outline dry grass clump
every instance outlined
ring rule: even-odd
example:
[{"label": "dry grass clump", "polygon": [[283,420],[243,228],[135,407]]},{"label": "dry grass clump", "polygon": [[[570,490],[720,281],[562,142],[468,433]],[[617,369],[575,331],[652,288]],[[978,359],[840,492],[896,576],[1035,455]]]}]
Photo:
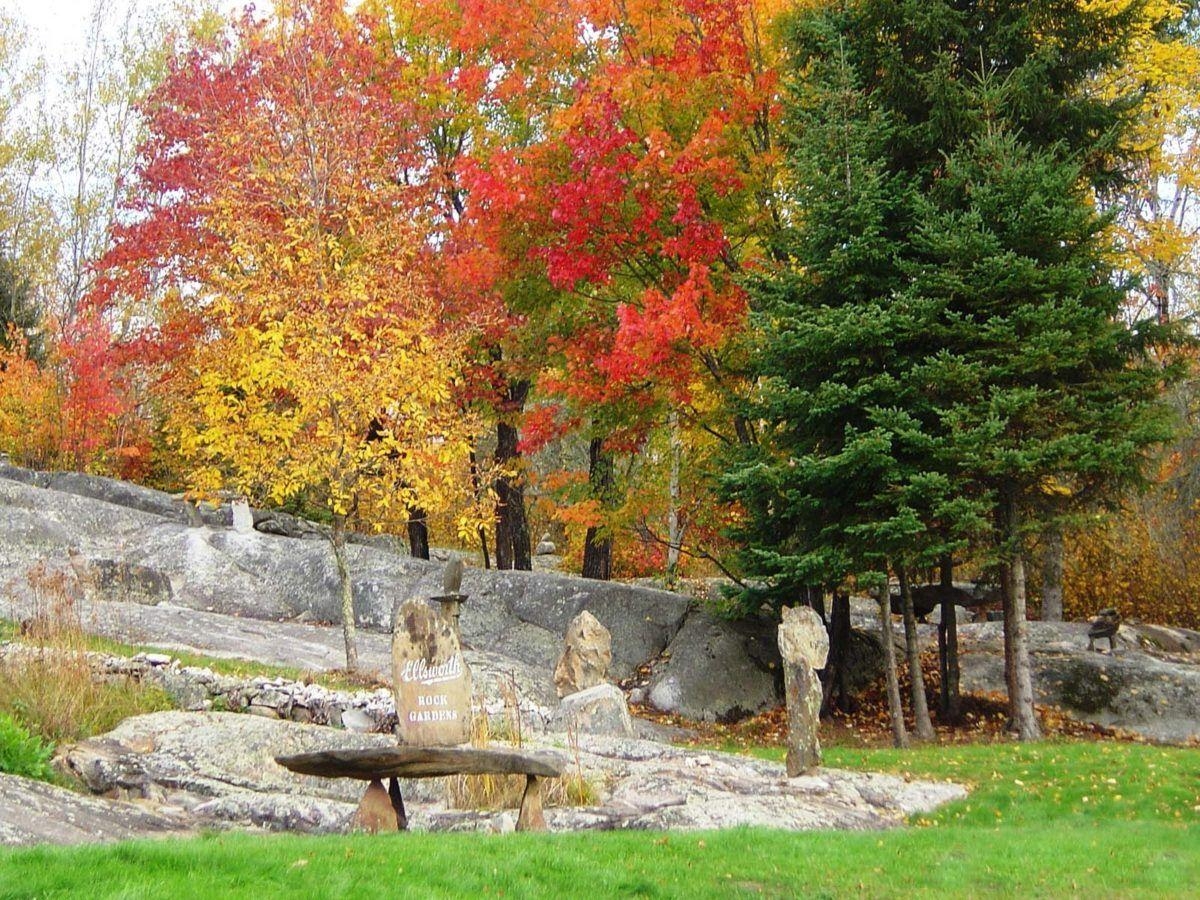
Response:
[{"label": "dry grass clump", "polygon": [[[525,789],[526,779],[525,775],[460,774],[446,777],[447,804],[452,808],[469,809],[502,809],[519,807]],[[574,767],[558,778],[549,778],[541,780],[543,801],[545,806],[589,806],[598,804],[599,790],[583,776],[575,736],[571,734],[570,742],[575,758]],[[522,747],[522,732],[515,685],[510,683],[501,688],[505,706],[505,718],[494,735],[487,714],[476,715],[472,721],[471,746],[486,749],[496,739]]]},{"label": "dry grass clump", "polygon": [[83,589],[75,573],[53,569],[40,562],[26,576],[35,605],[34,614],[21,622],[19,643],[0,659],[0,710],[23,724],[29,731],[52,743],[75,740],[107,731],[131,715],[172,708],[169,696],[162,690],[128,678],[106,679],[94,674],[88,656],[88,641],[81,624],[78,603]]}]

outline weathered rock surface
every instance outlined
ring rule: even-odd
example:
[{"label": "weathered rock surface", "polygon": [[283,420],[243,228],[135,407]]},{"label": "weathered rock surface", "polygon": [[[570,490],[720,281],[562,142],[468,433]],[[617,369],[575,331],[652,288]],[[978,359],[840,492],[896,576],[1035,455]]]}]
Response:
[{"label": "weathered rock surface", "polygon": [[[1161,651],[1157,640],[1175,648],[1200,642],[1200,634],[1184,630],[1124,624],[1118,633],[1115,653],[1088,651],[1087,623],[1057,623],[1029,622],[1034,687],[1038,703],[1057,706],[1086,721],[1131,730],[1153,740],[1170,741],[1200,740],[1200,654]],[[961,687],[968,691],[1004,691],[1002,622],[968,624],[960,627]]]},{"label": "weathered rock surface", "polygon": [[118,841],[186,833],[194,824],[179,811],[87,796],[60,787],[7,774],[0,774],[0,845],[69,844]]},{"label": "weathered rock surface", "polygon": [[552,728],[564,729],[571,733],[582,733],[630,737],[634,737],[634,728],[624,694],[615,685],[601,684],[563,697],[560,705],[554,712],[550,723]]},{"label": "weathered rock surface", "polygon": [[[598,788],[601,803],[596,807],[546,809],[550,829],[692,829],[754,825],[796,829],[835,828],[866,830],[899,825],[907,815],[926,811],[967,794],[959,785],[905,781],[895,777],[820,769],[813,775],[789,780],[779,764],[716,752],[702,753],[646,741],[578,735],[576,757],[582,776]],[[272,762],[275,755],[341,748],[383,746],[387,736],[350,734],[326,728],[232,714],[196,713],[160,713],[132,718],[107,735],[84,742],[67,751],[63,762],[95,791],[171,804],[194,821],[315,831],[342,830],[363,789],[362,782],[295,775]],[[507,830],[512,813],[449,810],[443,785],[437,779],[415,779],[402,785],[412,828],[422,830]]]},{"label": "weathered rock surface", "polygon": [[931,810],[947,802],[967,796],[964,788],[953,783],[907,782],[899,777],[821,769],[809,777],[788,778],[781,764],[731,754],[700,752],[649,742],[594,737],[581,742],[580,761],[585,776],[601,773],[609,786],[598,809],[562,809],[546,813],[551,828],[568,826],[638,829],[701,829],[747,826],[762,826],[799,830],[822,829],[873,830],[901,824],[906,816]]},{"label": "weathered rock surface", "polygon": [[564,638],[564,649],[555,667],[554,680],[558,695],[562,697],[605,683],[612,658],[612,646],[611,633],[589,612],[585,609],[571,621]]},{"label": "weathered rock surface", "polygon": [[[363,786],[340,780],[314,779],[291,774],[273,762],[276,755],[319,751],[343,747],[376,747],[396,745],[392,735],[358,734],[317,726],[302,726],[274,719],[231,713],[169,712],[133,717],[106,734],[64,749],[58,763],[92,792],[121,799],[137,799],[183,810],[193,823],[254,825],[287,830],[322,832],[342,829],[358,801]],[[421,785],[412,785],[414,797],[422,795]]]},{"label": "weathered rock surface", "polygon": [[[30,566],[39,560],[63,562],[71,550],[87,566],[98,560],[139,567],[137,571],[170,586],[169,602],[192,609],[263,619],[296,619],[337,623],[340,618],[338,580],[330,548],[325,541],[291,539],[257,531],[243,533],[215,525],[189,526],[185,504],[163,493],[81,474],[70,481],[73,492],[55,489],[59,477],[0,466],[0,508],[7,526],[0,534],[0,583],[19,593]],[[689,601],[664,591],[549,574],[468,569],[461,590],[469,596],[459,621],[466,646],[497,653],[551,671],[560,652],[562,635],[573,618],[586,609],[608,625],[613,641],[612,674],[619,679],[663,651],[683,622]],[[400,599],[440,594],[441,565],[388,552],[373,544],[348,547],[356,616],[361,628],[390,632],[394,605]],[[118,580],[107,587],[96,586],[97,600],[126,601]]]},{"label": "weathered rock surface", "polygon": [[[243,659],[319,672],[345,667],[344,648],[340,627],[291,622],[273,622],[189,609],[166,604],[151,606],[120,602],[92,601],[80,600],[76,609],[83,627],[94,633],[133,644],[147,644],[170,650],[198,652],[214,657]],[[491,652],[468,650],[463,652],[471,668],[476,692],[489,699],[510,695],[540,707],[552,706],[556,698],[549,671]],[[391,676],[391,636],[361,631],[358,636],[359,660],[362,671],[388,682]],[[22,618],[33,614],[37,606],[30,597],[11,596],[0,610],[0,614]],[[182,704],[193,707],[213,697],[202,691],[189,703],[188,685],[179,686]]]},{"label": "weathered rock surface", "polygon": [[647,693],[649,702],[660,710],[709,721],[729,721],[777,706],[782,679],[773,621],[731,622],[719,619],[696,607],[691,611],[667,648],[664,661],[657,665]]},{"label": "weathered rock surface", "polygon": [[[327,541],[284,538],[258,530],[242,534],[224,526],[229,508],[191,510],[181,499],[132,485],[73,473],[37,473],[0,463],[0,615],[24,617],[38,611],[28,572],[39,561],[76,579],[77,609],[86,628],[115,638],[324,670],[343,665],[339,630],[318,625],[338,621],[337,578]],[[498,687],[512,685],[530,701],[550,706],[554,696],[551,674],[567,624],[586,608],[609,627],[613,641],[612,677],[625,678],[646,661],[658,659],[646,693],[657,707],[697,718],[728,719],[776,705],[782,688],[772,623],[726,623],[689,608],[687,599],[663,591],[548,574],[467,570],[462,589],[469,597],[460,619],[467,658],[483,696],[498,697]],[[1198,736],[1195,681],[1200,634],[1127,622],[1117,636],[1116,663],[1086,652],[1085,625],[1072,625],[1040,650],[1037,635],[1051,624],[1033,623],[1036,680],[1040,702],[1058,703],[1100,723],[1134,729],[1155,739],[1180,740]],[[396,600],[440,592],[440,565],[394,554],[387,539],[349,548],[362,653],[367,668],[388,671],[387,633]],[[852,600],[854,673],[860,684],[878,673],[878,613],[873,602]],[[964,689],[1002,690],[1000,641],[987,638],[975,650],[964,645]],[[1094,681],[1104,687],[1102,674],[1125,685],[1108,699],[1086,689],[1092,682],[1078,674],[1102,667]],[[277,518],[283,531],[320,537],[319,529]],[[962,625],[966,645],[973,627],[998,636],[999,625]],[[920,626],[922,647],[934,645],[936,628]],[[254,514],[260,530],[269,517]]]}]

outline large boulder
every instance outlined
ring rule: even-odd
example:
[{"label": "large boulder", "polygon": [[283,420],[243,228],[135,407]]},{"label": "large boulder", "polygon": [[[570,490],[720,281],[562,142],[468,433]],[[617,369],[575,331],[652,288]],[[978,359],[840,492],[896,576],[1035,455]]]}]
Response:
[{"label": "large boulder", "polygon": [[[1166,639],[1156,627],[1144,635],[1137,625],[1124,625],[1118,633],[1116,652],[1088,651],[1087,623],[1029,622],[1030,654],[1037,703],[1063,708],[1082,720],[1133,731],[1153,740],[1170,741],[1200,740],[1200,655],[1156,653],[1151,635]],[[1004,691],[1003,623],[993,622],[960,626],[961,688],[967,691]],[[1200,635],[1173,628],[1172,647],[1185,646]]]},{"label": "large boulder", "polygon": [[662,711],[709,721],[731,721],[772,708],[778,704],[782,679],[774,622],[764,619],[733,622],[718,618],[698,607],[691,611],[663,654],[664,659],[657,664],[648,691],[649,703]]},{"label": "large boulder", "polygon": [[617,679],[629,676],[638,666],[662,652],[680,628],[690,603],[686,598],[660,590],[545,573],[467,569],[463,582],[463,592],[470,596],[463,608],[461,623],[464,637],[469,644],[485,649],[502,649],[517,658],[553,667],[561,648],[561,637],[578,614],[586,609],[608,628],[612,637],[612,675]]},{"label": "large boulder", "polygon": [[623,737],[634,737],[634,728],[624,695],[614,684],[599,684],[578,692],[567,695],[553,715],[551,726],[572,733],[602,734]]},{"label": "large boulder", "polygon": [[[170,604],[151,606],[125,602],[81,602],[76,611],[82,624],[95,633],[124,642],[199,653],[214,657],[244,659],[316,672],[341,668],[345,666],[344,643],[340,626],[295,622],[278,622],[190,609]],[[535,667],[495,652],[468,650],[464,654],[472,672],[476,693],[487,703],[499,704],[488,712],[499,714],[515,699],[536,728],[540,711],[555,703],[556,696],[548,668]],[[385,681],[390,679],[391,664],[390,636],[369,632],[358,633],[359,662],[362,673]],[[11,596],[6,612],[22,618],[33,614],[37,607],[33,598]],[[178,694],[179,702],[189,706],[214,698],[181,685]]]},{"label": "large boulder", "polygon": [[[196,823],[250,824],[283,830],[323,832],[343,829],[362,793],[362,783],[295,775],[274,762],[274,756],[336,749],[396,746],[392,735],[364,734],[234,713],[168,712],[131,717],[109,733],[66,748],[57,760],[60,766],[94,793],[125,800],[139,800],[182,810]],[[407,785],[406,795],[430,798],[430,783]]]},{"label": "large boulder", "polygon": [[41,472],[21,468],[0,460],[0,480],[8,480],[61,493],[92,499],[185,524],[191,520],[185,502],[166,493],[114,479],[77,472]]},{"label": "large boulder", "polygon": [[[20,580],[37,559],[62,560],[71,550],[89,565],[99,561],[136,568],[144,582],[170,586],[170,602],[193,609],[264,619],[303,619],[332,622],[340,620],[340,595],[333,555],[327,542],[291,539],[268,533],[182,524],[165,501],[152,512],[111,501],[119,483],[106,480],[92,493],[109,495],[107,501],[0,476],[0,505],[8,526],[0,534],[0,583]],[[461,590],[468,595],[460,622],[465,645],[502,654],[552,671],[566,626],[585,609],[607,624],[613,639],[613,677],[622,678],[663,650],[679,628],[687,609],[687,600],[669,592],[543,573],[467,570]],[[361,628],[390,632],[395,604],[406,598],[441,594],[441,564],[402,556],[374,546],[348,547],[356,617]]]}]

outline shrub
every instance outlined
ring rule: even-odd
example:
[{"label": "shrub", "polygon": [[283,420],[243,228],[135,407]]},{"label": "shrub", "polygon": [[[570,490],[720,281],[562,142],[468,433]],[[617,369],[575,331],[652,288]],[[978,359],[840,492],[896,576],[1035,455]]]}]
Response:
[{"label": "shrub", "polygon": [[1090,529],[1067,537],[1064,571],[1064,616],[1069,619],[1086,619],[1105,607],[1114,606],[1127,618],[1182,627],[1200,628],[1200,541],[1200,521],[1192,517],[1169,528],[1162,520],[1161,509],[1148,501],[1111,518],[1098,520]]},{"label": "shrub", "polygon": [[40,780],[52,780],[53,772],[49,762],[52,752],[52,747],[33,735],[11,716],[0,711],[0,772]]}]

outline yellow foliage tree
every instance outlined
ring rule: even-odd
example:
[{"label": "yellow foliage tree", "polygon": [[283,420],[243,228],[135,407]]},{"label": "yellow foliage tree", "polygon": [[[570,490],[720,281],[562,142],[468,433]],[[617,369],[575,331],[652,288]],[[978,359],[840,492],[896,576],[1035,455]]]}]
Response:
[{"label": "yellow foliage tree", "polygon": [[7,344],[0,342],[0,452],[9,455],[17,464],[42,469],[53,468],[62,442],[61,392],[56,377],[50,369],[40,367],[30,355],[27,338],[10,325]]},{"label": "yellow foliage tree", "polygon": [[470,325],[447,321],[424,276],[428,225],[419,153],[407,131],[406,106],[382,76],[368,35],[336,3],[322,1],[279,5],[274,19],[241,21],[234,50],[213,47],[176,61],[154,107],[147,174],[158,174],[166,201],[145,221],[146,257],[161,262],[153,236],[166,231],[173,246],[189,241],[188,283],[180,293],[175,329],[193,336],[173,349],[166,430],[200,492],[233,487],[254,498],[280,502],[301,493],[322,499],[332,519],[332,544],[340,580],[347,666],[357,667],[351,585],[345,547],[347,520],[366,508],[376,517],[396,508],[465,509],[463,529],[475,528],[468,462],[475,425],[456,400],[458,372]]},{"label": "yellow foliage tree", "polygon": [[1127,91],[1132,84],[1148,95],[1142,112],[1130,133],[1126,154],[1139,162],[1139,168],[1117,197],[1111,198],[1118,211],[1117,226],[1125,256],[1125,268],[1140,279],[1140,289],[1131,296],[1130,314],[1135,320],[1149,314],[1163,322],[1182,313],[1194,313],[1200,268],[1200,224],[1196,220],[1192,200],[1200,178],[1200,41],[1195,31],[1193,4],[1182,0],[1080,0],[1081,5],[1136,10],[1138,25],[1131,50],[1111,87]]}]

